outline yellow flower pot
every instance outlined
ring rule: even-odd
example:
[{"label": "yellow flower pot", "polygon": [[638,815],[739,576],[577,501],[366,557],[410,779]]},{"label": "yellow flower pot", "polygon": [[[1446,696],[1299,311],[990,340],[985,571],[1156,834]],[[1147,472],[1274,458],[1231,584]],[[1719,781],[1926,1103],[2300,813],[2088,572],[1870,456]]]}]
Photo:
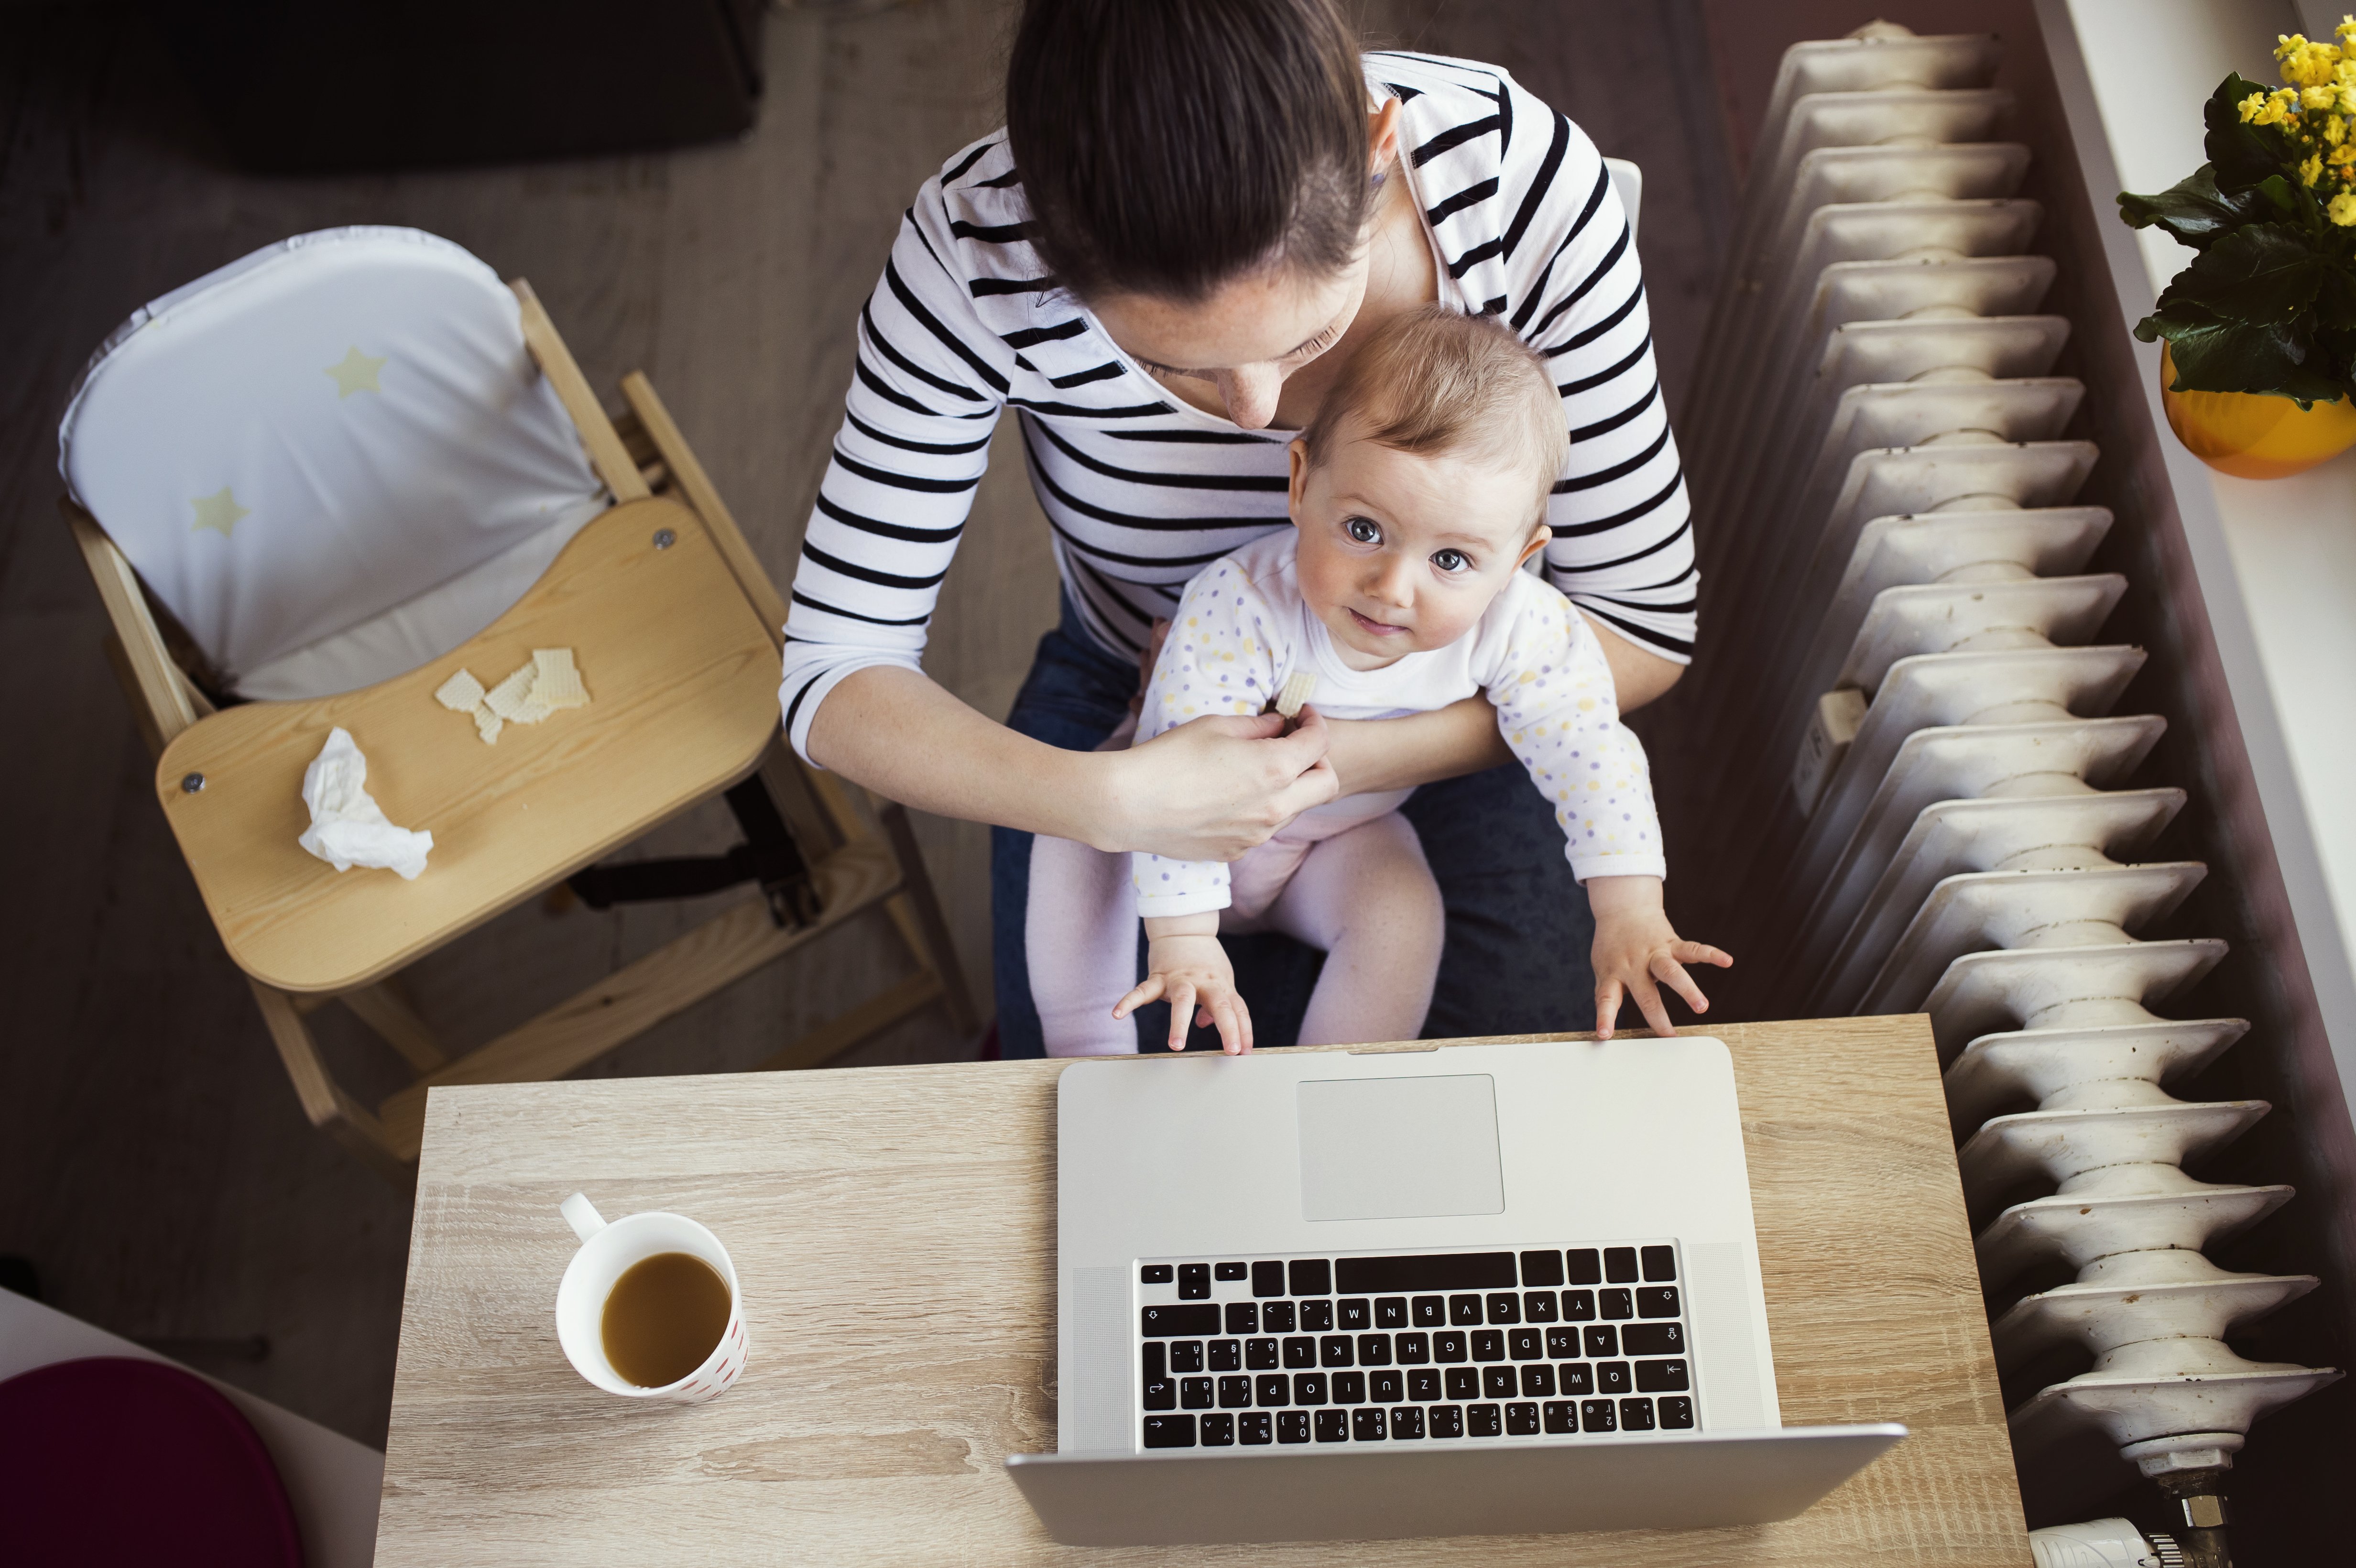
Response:
[{"label": "yellow flower pot", "polygon": [[2278,478],[2303,472],[2356,445],[2356,404],[2346,398],[2301,410],[2296,400],[2277,395],[2172,390],[2176,376],[2169,346],[2163,343],[2160,381],[2168,421],[2184,445],[2208,464],[2229,475],[2254,479]]}]

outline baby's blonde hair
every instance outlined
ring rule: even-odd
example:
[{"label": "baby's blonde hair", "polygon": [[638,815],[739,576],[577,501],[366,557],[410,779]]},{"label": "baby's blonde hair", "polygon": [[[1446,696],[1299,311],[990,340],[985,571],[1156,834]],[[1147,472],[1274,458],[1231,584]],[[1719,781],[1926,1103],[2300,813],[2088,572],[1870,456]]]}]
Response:
[{"label": "baby's blonde hair", "polygon": [[1330,456],[1351,414],[1365,416],[1360,437],[1416,456],[1453,453],[1527,464],[1537,477],[1529,521],[1537,520],[1566,459],[1569,439],[1559,397],[1538,357],[1494,315],[1465,315],[1434,304],[1408,313],[1376,329],[1344,366],[1301,436],[1312,466]]}]

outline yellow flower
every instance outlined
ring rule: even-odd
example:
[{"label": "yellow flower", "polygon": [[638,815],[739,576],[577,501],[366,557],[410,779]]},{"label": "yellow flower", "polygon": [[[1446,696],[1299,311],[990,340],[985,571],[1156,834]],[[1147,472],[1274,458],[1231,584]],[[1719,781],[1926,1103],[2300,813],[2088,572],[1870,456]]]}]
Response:
[{"label": "yellow flower", "polygon": [[[2337,114],[2326,119],[2323,123],[2323,139],[2326,144],[2337,150],[2344,146],[2347,131],[2347,122]],[[2336,150],[2333,155],[2334,161],[2338,161]]]},{"label": "yellow flower", "polygon": [[2338,103],[2341,91],[2337,82],[2327,85],[2312,86],[2301,90],[2300,100],[2302,108],[2308,110],[2319,110],[2330,109]]},{"label": "yellow flower", "polygon": [[2283,123],[2297,112],[2299,94],[2294,90],[2286,88],[2278,90],[2262,99],[2254,93],[2239,106],[2244,123],[2267,125]]},{"label": "yellow flower", "polygon": [[2356,38],[2356,16],[2343,15],[2343,21],[2333,30],[2344,48],[2352,38]]},{"label": "yellow flower", "polygon": [[2332,224],[2342,227],[2356,227],[2356,194],[2344,193],[2333,197],[2329,205],[2328,213]]},{"label": "yellow flower", "polygon": [[2239,117],[2242,123],[2251,123],[2265,106],[2265,94],[2262,91],[2254,91],[2238,103]]},{"label": "yellow flower", "polygon": [[2312,187],[2318,183],[2322,172],[2322,159],[2319,155],[2308,158],[2300,164],[2298,171],[2302,186]]},{"label": "yellow flower", "polygon": [[2283,81],[2299,87],[2320,85],[2334,80],[2335,69],[2340,61],[2340,51],[2331,44],[2309,42],[2303,35],[2279,36],[2276,57],[2280,64]]}]

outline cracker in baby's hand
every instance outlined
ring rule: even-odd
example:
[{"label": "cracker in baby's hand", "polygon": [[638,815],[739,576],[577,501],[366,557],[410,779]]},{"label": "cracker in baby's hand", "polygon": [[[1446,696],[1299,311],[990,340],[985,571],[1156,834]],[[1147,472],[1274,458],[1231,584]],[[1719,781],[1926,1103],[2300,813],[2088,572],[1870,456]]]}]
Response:
[{"label": "cracker in baby's hand", "polygon": [[587,706],[590,699],[574,664],[572,648],[534,649],[533,657],[534,678],[529,691],[529,700],[549,710]]},{"label": "cracker in baby's hand", "polygon": [[1289,675],[1274,702],[1274,710],[1289,721],[1297,720],[1301,709],[1312,695],[1316,685],[1316,677],[1312,671],[1301,670]]},{"label": "cracker in baby's hand", "polygon": [[538,723],[549,716],[552,709],[533,700],[530,696],[531,688],[538,676],[537,664],[528,663],[520,667],[487,693],[484,700],[496,715],[506,721],[527,725]]},{"label": "cracker in baby's hand", "polygon": [[449,677],[434,694],[437,701],[453,711],[466,713],[474,711],[486,697],[485,689],[477,678],[467,669],[461,668]]}]

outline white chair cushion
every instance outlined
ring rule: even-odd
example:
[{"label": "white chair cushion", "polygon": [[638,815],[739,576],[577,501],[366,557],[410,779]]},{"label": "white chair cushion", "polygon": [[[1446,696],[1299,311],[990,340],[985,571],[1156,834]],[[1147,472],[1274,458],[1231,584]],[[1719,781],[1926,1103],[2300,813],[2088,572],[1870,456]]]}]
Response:
[{"label": "white chair cushion", "polygon": [[518,301],[492,270],[453,243],[411,229],[354,228],[296,236],[223,268],[147,305],[108,339],[85,371],[60,427],[60,470],[69,487],[241,695],[286,699],[364,687],[417,667],[478,633],[526,591],[565,541],[606,503],[568,419],[524,347]]}]

